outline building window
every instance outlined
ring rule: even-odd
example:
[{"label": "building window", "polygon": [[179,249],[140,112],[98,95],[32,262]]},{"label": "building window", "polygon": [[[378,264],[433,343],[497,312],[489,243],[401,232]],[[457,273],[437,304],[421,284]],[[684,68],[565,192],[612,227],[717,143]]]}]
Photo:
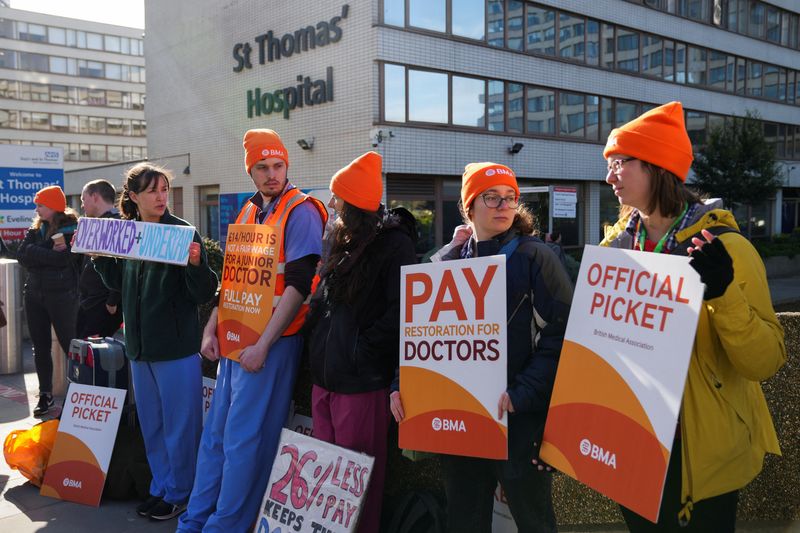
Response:
[{"label": "building window", "polygon": [[559,119],[560,127],[559,134],[562,136],[583,138],[585,136],[584,109],[584,95],[562,91],[559,93]]},{"label": "building window", "polygon": [[551,90],[527,87],[527,133],[547,135],[555,135],[555,93]]},{"label": "building window", "polygon": [[409,104],[408,117],[412,121],[442,123],[446,124],[448,120],[448,74],[408,69],[408,98]]},{"label": "building window", "polygon": [[405,67],[398,65],[384,64],[384,116],[385,120],[395,122],[406,122],[406,90]]},{"label": "building window", "polygon": [[64,28],[48,27],[48,41],[50,44],[61,45],[67,45],[67,33]]},{"label": "building window", "polygon": [[585,36],[585,18],[562,13],[559,20],[559,56],[561,57],[583,62],[585,58],[585,46],[584,42]]},{"label": "building window", "polygon": [[502,131],[505,129],[504,118],[505,115],[504,110],[505,99],[504,82],[496,80],[489,80],[488,105],[489,131]]},{"label": "building window", "polygon": [[403,27],[405,26],[405,0],[383,0],[383,21],[385,24]]},{"label": "building window", "polygon": [[207,186],[199,188],[199,194],[200,226],[198,229],[201,235],[217,241],[219,240],[219,186]]},{"label": "building window", "polygon": [[653,76],[659,78],[663,77],[663,58],[662,39],[657,36],[644,33],[642,45],[642,74]]},{"label": "building window", "polygon": [[[485,15],[486,9],[485,4],[485,0],[450,0],[458,5],[452,9],[452,34],[460,36],[480,40],[485,40]],[[391,0],[384,0],[384,5],[391,3]],[[393,3],[400,3],[402,8],[402,1]]]},{"label": "building window", "polygon": [[707,52],[705,48],[692,47],[688,47],[687,51],[688,55],[687,72],[687,83],[695,85],[706,85],[706,72]]},{"label": "building window", "polygon": [[616,52],[617,50],[616,67],[619,70],[629,72],[639,72],[639,33],[635,31],[618,28],[616,41],[617,43]]},{"label": "building window", "polygon": [[452,123],[456,125],[476,127],[484,127],[486,122],[486,83],[483,79],[469,78],[457,76],[452,76],[452,100],[453,104],[452,117]]},{"label": "building window", "polygon": [[446,11],[445,0],[408,0],[409,6],[409,25],[420,28],[441,32],[446,32]]},{"label": "building window", "polygon": [[47,55],[25,52],[19,52],[19,70],[27,70],[44,73],[49,72],[49,58]]},{"label": "building window", "polygon": [[170,201],[169,203],[171,212],[178,217],[183,218],[183,187],[170,187]]},{"label": "building window", "polygon": [[598,21],[589,19],[587,22],[586,37],[586,61],[588,65],[595,66],[599,66],[600,48],[600,38],[599,33],[600,29],[600,25]]},{"label": "building window", "polygon": [[508,93],[508,122],[507,131],[513,133],[524,133],[524,85],[515,83],[507,83]]},{"label": "building window", "polygon": [[22,22],[18,22],[18,38],[21,40],[37,42],[47,42],[47,31],[46,27],[41,25]]},{"label": "building window", "polygon": [[527,4],[527,28],[526,47],[527,51],[537,54],[549,56],[555,56],[555,12],[542,7],[535,6],[532,4]]},{"label": "building window", "polygon": [[490,46],[503,47],[505,43],[504,34],[504,30],[505,26],[504,21],[504,0],[487,0],[487,21],[488,39],[487,41]]}]

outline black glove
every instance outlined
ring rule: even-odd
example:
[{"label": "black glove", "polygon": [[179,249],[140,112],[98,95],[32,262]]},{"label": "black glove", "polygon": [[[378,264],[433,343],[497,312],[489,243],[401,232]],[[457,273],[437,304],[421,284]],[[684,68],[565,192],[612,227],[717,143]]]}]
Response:
[{"label": "black glove", "polygon": [[715,238],[700,248],[694,248],[691,254],[690,265],[698,272],[705,287],[704,299],[709,300],[723,295],[733,279],[734,275],[732,259],[719,238]]}]

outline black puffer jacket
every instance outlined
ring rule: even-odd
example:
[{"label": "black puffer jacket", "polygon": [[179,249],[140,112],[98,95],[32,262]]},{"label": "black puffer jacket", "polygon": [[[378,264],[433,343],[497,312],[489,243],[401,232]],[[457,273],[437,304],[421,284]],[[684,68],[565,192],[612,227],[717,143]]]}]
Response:
[{"label": "black puffer jacket", "polygon": [[26,288],[41,290],[46,293],[55,292],[77,291],[78,277],[81,261],[83,256],[71,253],[70,243],[76,228],[76,222],[70,221],[56,231],[63,233],[68,248],[64,251],[54,251],[52,238],[46,237],[47,223],[43,223],[39,229],[29,229],[17,252],[17,258],[20,264],[25,267],[27,271]]},{"label": "black puffer jacket", "polygon": [[414,240],[416,234],[413,219],[407,220],[405,213],[390,212],[376,238],[365,248],[360,260],[376,262],[369,270],[370,276],[354,303],[332,302],[326,287],[331,282],[330,275],[324,277],[313,297],[307,327],[311,369],[314,383],[332,392],[349,394],[373,391],[388,387],[392,380],[399,356],[400,266],[416,263]]},{"label": "black puffer jacket", "polygon": [[[99,275],[96,271],[89,255],[84,255],[79,280],[79,302],[82,309],[88,309],[93,307],[102,303],[112,306],[118,306],[121,300],[121,292],[109,289],[103,282]],[[119,219],[120,215],[116,209],[103,214],[99,218],[110,218]]]},{"label": "black puffer jacket", "polygon": [[[535,452],[534,442],[540,442],[554,382],[572,299],[572,285],[562,264],[552,250],[538,238],[518,235],[513,230],[477,244],[472,238],[465,246],[471,246],[475,258],[499,254],[502,247],[518,237],[518,245],[506,262],[507,320],[507,391],[514,407],[514,413],[509,413],[509,461],[503,466],[511,472],[529,463]],[[462,247],[449,245],[431,257],[435,262],[461,258]]]}]

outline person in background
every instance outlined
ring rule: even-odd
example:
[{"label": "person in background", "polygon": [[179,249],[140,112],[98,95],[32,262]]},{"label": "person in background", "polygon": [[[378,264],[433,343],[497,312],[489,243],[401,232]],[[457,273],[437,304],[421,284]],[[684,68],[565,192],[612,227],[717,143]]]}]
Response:
[{"label": "person in background", "polygon": [[78,271],[81,257],[70,253],[70,243],[77,226],[77,213],[66,205],[65,192],[58,186],[50,186],[39,190],[34,197],[36,216],[17,252],[17,259],[27,272],[23,295],[25,313],[34,351],[34,359],[39,385],[39,400],[34,410],[35,417],[45,415],[53,406],[53,371],[51,326],[55,332],[59,343],[64,352],[68,351],[71,339],[75,337],[76,328]]},{"label": "person in background", "polygon": [[693,158],[691,143],[685,127],[683,106],[678,102],[667,103],[612,131],[602,154],[608,164],[607,181],[620,203],[619,221],[607,230],[602,246],[656,253],[691,256],[690,262],[706,286],[692,353],[657,525],[623,507],[622,514],[631,532],[734,532],[739,491],[761,471],[766,452],[780,454],[777,438],[759,382],[771,377],[787,361],[783,331],[773,311],[763,263],[752,244],[740,234],[732,212],[722,209],[720,200],[702,201],[685,183]]},{"label": "person in background", "polygon": [[288,181],[289,160],[287,150],[277,133],[266,128],[246,131],[243,141],[245,167],[257,190],[241,209],[235,224],[263,224],[277,226],[282,234],[271,317],[257,342],[243,349],[238,362],[221,356],[217,335],[218,309],[214,309],[203,333],[202,353],[209,360],[219,360],[217,383],[203,433],[197,465],[197,474],[187,512],[180,520],[178,532],[198,531],[230,533],[249,530],[257,517],[258,509],[265,491],[283,426],[287,417],[304,341],[299,333],[308,311],[308,297],[317,283],[316,268],[321,254],[323,229],[327,218],[327,211],[321,202],[303,193]]},{"label": "person in background", "polygon": [[[472,229],[457,228],[452,242],[431,257],[433,262],[499,255],[506,255],[507,317],[507,387],[498,400],[497,417],[508,412],[508,460],[502,460],[446,455],[441,456],[447,504],[448,531],[455,533],[487,533],[491,531],[495,488],[499,481],[504,489],[511,512],[519,532],[524,533],[557,531],[551,493],[551,473],[530,463],[537,457],[572,299],[572,286],[560,261],[545,243],[533,236],[533,215],[520,201],[520,192],[514,172],[504,165],[486,162],[468,164],[463,175],[460,206],[464,222]],[[396,390],[390,394],[391,412],[399,423],[405,416],[400,393]]]},{"label": "person in background", "polygon": [[312,397],[312,413],[315,438],[370,455],[375,459],[358,528],[359,533],[379,533],[387,454],[390,416],[388,399],[389,387],[399,360],[400,266],[416,263],[414,240],[416,233],[415,222],[409,211],[387,212],[382,204],[382,157],[374,152],[367,152],[336,173],[330,181],[331,199],[329,205],[338,215],[330,238],[331,246],[321,274],[322,279],[313,298],[310,316],[309,350],[313,382]]},{"label": "person in background", "polygon": [[[90,255],[86,255],[83,260],[78,287],[79,305],[77,319],[77,338],[86,338],[90,336],[110,337],[118,330],[122,322],[121,295],[119,291],[107,288],[93,266]],[[81,196],[81,204],[86,217],[119,218],[119,212],[114,205],[116,198],[116,190],[111,183],[103,178],[89,182],[84,186]]]},{"label": "person in background", "polygon": [[[107,288],[121,292],[125,329],[126,355],[130,360],[137,409],[148,461],[153,475],[149,497],[136,508],[137,514],[156,520],[169,520],[185,511],[194,479],[197,452],[202,426],[202,385],[200,349],[201,332],[197,307],[213,298],[218,284],[217,277],[209,266],[200,236],[195,232],[186,266],[147,261],[96,256],[92,261]],[[166,169],[149,163],[141,163],[128,170],[119,201],[121,218],[156,224],[190,226],[188,222],[171,215],[167,205],[171,177]]]}]

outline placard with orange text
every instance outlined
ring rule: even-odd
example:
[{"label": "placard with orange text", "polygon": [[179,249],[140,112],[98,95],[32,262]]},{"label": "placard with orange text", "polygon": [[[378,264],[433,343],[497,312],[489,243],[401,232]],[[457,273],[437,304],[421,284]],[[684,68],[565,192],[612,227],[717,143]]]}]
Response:
[{"label": "placard with orange text", "polygon": [[109,465],[126,394],[126,390],[71,383],[67,393],[55,441],[40,492],[41,495],[93,506],[99,505]]},{"label": "placard with orange text", "polygon": [[406,449],[497,459],[507,459],[507,415],[497,419],[497,402],[507,386],[506,315],[506,289],[505,256],[494,256],[417,265],[402,266],[401,271],[400,364],[400,390],[405,416],[399,427],[399,447]]},{"label": "placard with orange text", "polygon": [[221,354],[225,357],[238,361],[241,350],[256,343],[265,329],[272,313],[273,306],[278,304],[274,301],[275,283],[278,268],[281,240],[281,233],[277,227],[259,224],[229,225],[227,237],[218,311],[217,333]]},{"label": "placard with orange text", "polygon": [[591,246],[585,246],[544,433],[541,456],[544,461],[653,522],[657,519],[703,295],[703,284],[686,257]]}]

